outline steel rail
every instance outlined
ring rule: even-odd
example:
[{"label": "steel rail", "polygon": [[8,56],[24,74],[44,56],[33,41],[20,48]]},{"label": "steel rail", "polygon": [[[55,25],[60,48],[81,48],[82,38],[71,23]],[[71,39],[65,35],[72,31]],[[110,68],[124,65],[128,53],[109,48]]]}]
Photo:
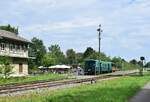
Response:
[{"label": "steel rail", "polygon": [[[64,85],[74,84],[81,83],[89,82],[93,83],[97,81],[98,80],[102,80],[104,79],[116,77],[115,75],[104,75],[100,76],[97,76],[92,78],[78,79],[71,80],[59,81],[52,81],[54,82],[50,81],[47,81],[37,82],[25,84],[18,84],[14,85],[16,84],[11,85],[11,84],[4,86],[6,85],[0,85],[0,94],[9,94],[11,93],[23,91],[30,90],[38,89],[43,88],[47,88],[59,86]],[[133,74],[134,73],[129,73],[125,75]],[[117,77],[119,77],[118,75]]]}]

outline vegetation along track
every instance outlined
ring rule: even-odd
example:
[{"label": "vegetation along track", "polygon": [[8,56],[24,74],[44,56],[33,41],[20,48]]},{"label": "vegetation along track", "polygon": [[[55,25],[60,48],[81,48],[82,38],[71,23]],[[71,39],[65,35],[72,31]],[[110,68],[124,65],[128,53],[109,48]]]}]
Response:
[{"label": "vegetation along track", "polygon": [[[64,85],[75,84],[79,83],[90,82],[92,83],[96,81],[96,80],[100,80],[109,78],[116,77],[115,75],[101,75],[103,76],[98,76],[90,78],[82,79],[71,80],[59,81],[48,82],[48,81],[37,82],[36,84],[36,82],[32,83],[24,84],[14,84],[0,85],[0,94],[8,94],[16,92],[30,90],[42,88],[54,87]],[[130,73],[127,75],[132,74],[134,73]]]}]

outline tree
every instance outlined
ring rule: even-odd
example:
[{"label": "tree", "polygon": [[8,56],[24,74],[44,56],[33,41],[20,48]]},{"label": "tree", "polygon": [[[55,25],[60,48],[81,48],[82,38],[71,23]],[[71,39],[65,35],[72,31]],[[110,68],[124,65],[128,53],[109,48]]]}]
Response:
[{"label": "tree", "polygon": [[89,47],[88,47],[84,53],[83,55],[83,59],[92,59],[106,61],[111,61],[110,57],[108,56],[106,56],[106,54],[101,52],[101,53],[95,51],[93,48]]},{"label": "tree", "polygon": [[86,58],[88,59],[92,59],[106,61],[111,61],[110,57],[107,57],[104,53],[100,52],[102,53],[97,52],[93,52],[89,57]]},{"label": "tree", "polygon": [[83,53],[76,53],[76,59],[78,64],[81,63],[79,64],[83,63],[83,59],[84,61],[83,57]]},{"label": "tree", "polygon": [[130,63],[136,65],[138,63],[135,59],[131,59],[133,60],[129,61]]},{"label": "tree", "polygon": [[65,60],[65,56],[63,52],[61,50],[59,46],[60,45],[50,45],[52,46],[48,47],[49,51],[49,53],[51,53],[55,60],[56,64],[61,64],[66,63]]},{"label": "tree", "polygon": [[116,67],[121,69],[122,67],[122,63],[123,61],[121,57],[113,57],[112,60],[113,64],[114,63]]},{"label": "tree", "polygon": [[99,59],[103,61],[111,61],[111,59],[108,55],[107,57],[106,54],[102,52],[100,53],[99,54]]},{"label": "tree", "polygon": [[68,64],[72,65],[70,64],[75,64],[77,62],[76,59],[76,54],[74,50],[72,49],[68,49],[66,52],[67,59],[68,63]]},{"label": "tree", "polygon": [[93,52],[93,53],[89,55],[86,59],[91,59],[100,60],[100,54],[97,52]]},{"label": "tree", "polygon": [[52,66],[50,65],[55,65],[56,64],[56,60],[54,56],[50,53],[46,53],[43,58],[42,61],[43,65],[47,67]]},{"label": "tree", "polygon": [[16,28],[12,26],[9,24],[8,25],[0,26],[0,29],[3,30],[4,30],[14,33],[18,35],[19,31],[18,33],[18,27]]},{"label": "tree", "polygon": [[142,61],[138,61],[137,63],[141,68],[142,66]]},{"label": "tree", "polygon": [[46,53],[46,49],[43,43],[43,41],[35,37],[30,41],[33,43],[29,45],[29,56],[32,56],[33,57],[34,55],[35,59],[35,60],[30,59],[29,62],[29,67],[32,66],[32,67],[35,66],[41,66],[42,64],[42,60],[44,56]]},{"label": "tree", "polygon": [[13,67],[11,64],[11,60],[7,57],[0,57],[0,74],[1,74],[3,78],[8,78],[13,72],[12,73]]},{"label": "tree", "polygon": [[146,68],[150,68],[150,62],[147,62],[145,66]]},{"label": "tree", "polygon": [[93,48],[89,47],[88,47],[84,53],[83,56],[84,59],[88,57],[94,53],[96,52]]}]

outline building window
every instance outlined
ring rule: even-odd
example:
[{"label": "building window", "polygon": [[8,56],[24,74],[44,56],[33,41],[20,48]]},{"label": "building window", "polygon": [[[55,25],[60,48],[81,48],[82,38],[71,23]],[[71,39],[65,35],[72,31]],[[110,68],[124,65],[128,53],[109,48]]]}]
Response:
[{"label": "building window", "polygon": [[13,53],[16,53],[16,47],[14,43],[13,46]]},{"label": "building window", "polygon": [[23,49],[21,44],[20,47],[21,52]]},{"label": "building window", "polygon": [[21,62],[19,65],[19,73],[23,73],[23,64]]},{"label": "building window", "polygon": [[16,51],[16,54],[18,49],[16,48],[18,48],[16,44],[15,46],[15,53]]},{"label": "building window", "polygon": [[18,44],[17,46],[17,50],[20,50],[20,46]]},{"label": "building window", "polygon": [[27,48],[28,47],[24,45],[23,48],[24,52],[26,52]]},{"label": "building window", "polygon": [[5,43],[1,43],[0,46],[1,50],[5,50],[6,48],[6,44]]},{"label": "building window", "polygon": [[10,51],[13,51],[13,44],[10,44],[9,47]]}]

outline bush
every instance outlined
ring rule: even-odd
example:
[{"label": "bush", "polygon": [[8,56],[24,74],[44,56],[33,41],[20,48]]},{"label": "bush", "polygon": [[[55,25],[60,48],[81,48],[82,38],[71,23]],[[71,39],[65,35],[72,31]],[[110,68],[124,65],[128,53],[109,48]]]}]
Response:
[{"label": "bush", "polygon": [[11,62],[9,58],[7,57],[0,57],[0,73],[1,77],[6,78],[8,78],[13,72],[12,73],[13,65],[12,67]]}]

